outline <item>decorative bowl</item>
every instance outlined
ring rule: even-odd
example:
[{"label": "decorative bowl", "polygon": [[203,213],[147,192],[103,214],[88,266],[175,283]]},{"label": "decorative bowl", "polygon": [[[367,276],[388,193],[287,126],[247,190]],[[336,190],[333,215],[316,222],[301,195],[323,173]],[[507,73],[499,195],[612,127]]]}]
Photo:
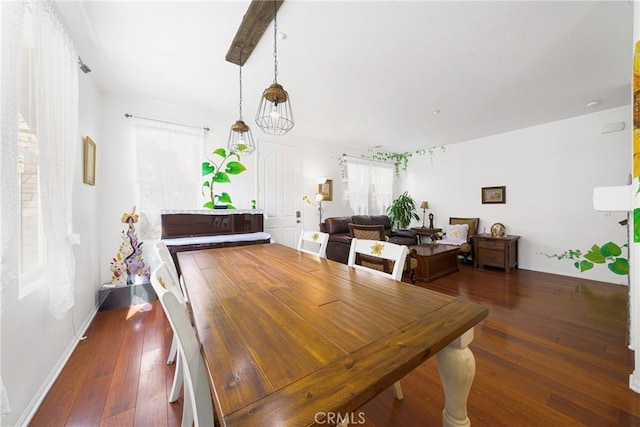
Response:
[{"label": "decorative bowl", "polygon": [[503,237],[505,234],[505,226],[501,223],[496,223],[491,226],[491,233],[492,237]]}]

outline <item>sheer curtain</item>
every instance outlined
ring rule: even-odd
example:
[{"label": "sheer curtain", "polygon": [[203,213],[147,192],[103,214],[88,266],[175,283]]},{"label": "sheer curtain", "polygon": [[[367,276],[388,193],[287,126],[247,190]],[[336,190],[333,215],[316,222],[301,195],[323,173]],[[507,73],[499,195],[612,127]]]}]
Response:
[{"label": "sheer curtain", "polygon": [[[17,235],[18,189],[16,168],[17,164],[18,117],[19,113],[20,59],[22,40],[22,30],[24,2],[0,2],[0,44],[2,54],[0,58],[0,117],[0,174],[0,317],[3,312],[7,289],[12,288],[13,293],[17,295],[17,283],[18,271],[17,258],[9,253],[9,246],[15,247]],[[0,415],[5,415],[11,412],[6,390],[0,374]]]},{"label": "sheer curtain", "polygon": [[348,190],[350,205],[355,214],[385,214],[387,207],[392,203],[394,171],[394,165],[381,162],[349,157],[345,157],[344,163],[346,167],[347,186]]},{"label": "sheer curtain", "polygon": [[74,303],[75,261],[71,245],[78,242],[78,236],[72,232],[72,191],[76,160],[80,139],[78,129],[78,56],[74,46],[50,1],[30,2],[33,20],[36,66],[36,89],[38,120],[37,130],[41,159],[41,194],[44,230],[46,238],[46,265],[45,276],[49,290],[49,310],[54,318],[61,319]]},{"label": "sheer curtain", "polygon": [[371,182],[371,175],[370,162],[363,159],[347,157],[345,160],[347,180],[347,185],[350,205],[355,215],[369,213],[369,193]]},{"label": "sheer curtain", "polygon": [[204,129],[200,128],[141,118],[133,118],[136,148],[136,170],[137,198],[140,210],[139,236],[145,239],[159,239],[161,235],[161,222],[160,211],[164,209],[199,209],[199,195],[202,182],[201,173],[201,164],[203,159]]},{"label": "sheer curtain", "polygon": [[395,168],[393,164],[387,164],[376,162],[371,164],[372,202],[372,213],[385,214],[387,207],[391,204],[393,197],[393,181]]}]

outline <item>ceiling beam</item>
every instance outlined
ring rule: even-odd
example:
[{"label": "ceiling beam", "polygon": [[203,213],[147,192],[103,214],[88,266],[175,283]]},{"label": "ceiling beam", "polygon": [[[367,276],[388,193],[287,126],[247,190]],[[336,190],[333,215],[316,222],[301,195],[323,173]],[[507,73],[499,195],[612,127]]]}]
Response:
[{"label": "ceiling beam", "polygon": [[[242,66],[247,60],[274,17],[274,1],[256,0],[252,0],[244,16],[225,58],[229,62]],[[275,9],[279,9],[284,0],[275,0]]]}]

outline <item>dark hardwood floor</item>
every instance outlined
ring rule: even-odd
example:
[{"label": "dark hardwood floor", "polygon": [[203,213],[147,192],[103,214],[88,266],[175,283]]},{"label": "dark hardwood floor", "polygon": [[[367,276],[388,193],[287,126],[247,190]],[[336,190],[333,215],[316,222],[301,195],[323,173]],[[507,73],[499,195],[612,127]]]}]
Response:
[{"label": "dark hardwood floor", "polygon": [[[471,348],[476,358],[477,372],[468,402],[468,414],[473,426],[640,426],[640,395],[628,389],[628,378],[633,369],[633,354],[626,346],[627,324],[627,287],[524,270],[516,270],[507,275],[503,271],[461,265],[460,271],[422,286],[488,306],[490,314],[476,329]],[[86,333],[88,340],[81,342],[31,422],[30,426],[179,426],[182,409],[180,402],[169,404],[167,399],[174,367],[165,363],[170,345],[171,333],[160,306],[156,303],[99,313]],[[434,357],[403,379],[404,401],[396,401],[391,390],[386,390],[353,415],[354,426],[440,426],[444,398]]]}]

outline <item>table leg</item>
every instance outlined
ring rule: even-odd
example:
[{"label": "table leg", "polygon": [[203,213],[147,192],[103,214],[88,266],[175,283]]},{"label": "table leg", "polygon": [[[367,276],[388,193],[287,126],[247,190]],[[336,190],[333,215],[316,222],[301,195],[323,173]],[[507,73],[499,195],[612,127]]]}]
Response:
[{"label": "table leg", "polygon": [[474,336],[472,328],[436,354],[437,366],[444,391],[445,397],[445,407],[443,411],[443,418],[442,423],[444,427],[463,426],[470,426],[470,421],[467,415],[467,398],[474,378],[476,365],[473,354],[468,347]]}]

